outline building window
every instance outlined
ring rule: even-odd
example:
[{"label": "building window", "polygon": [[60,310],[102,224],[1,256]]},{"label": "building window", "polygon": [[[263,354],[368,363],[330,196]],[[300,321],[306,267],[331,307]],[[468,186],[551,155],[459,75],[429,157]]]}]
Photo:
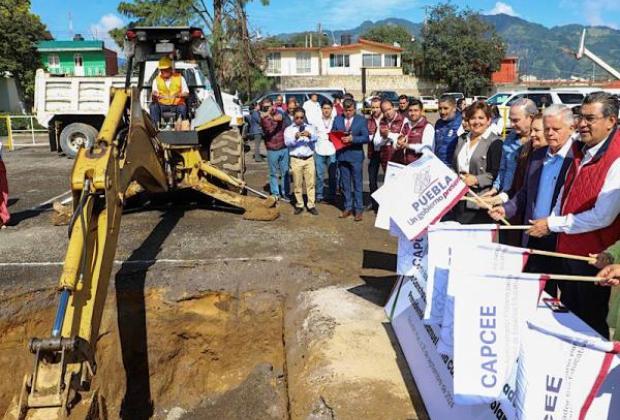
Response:
[{"label": "building window", "polygon": [[276,74],[280,74],[281,72],[281,55],[278,51],[273,53],[269,53],[267,56],[267,66],[266,71],[267,73]]},{"label": "building window", "polygon": [[298,74],[305,73],[311,73],[311,56],[309,52],[301,52],[296,54],[296,71]]},{"label": "building window", "polygon": [[379,54],[364,54],[362,55],[363,63],[363,67],[381,67],[381,55]]},{"label": "building window", "polygon": [[79,54],[75,54],[74,57],[74,65],[77,67],[82,67],[83,65],[83,57]]},{"label": "building window", "polygon": [[48,55],[48,66],[53,67],[57,67],[60,65],[59,56],[57,55]]},{"label": "building window", "polygon": [[384,67],[397,67],[398,65],[398,55],[394,54],[387,54],[385,55],[384,56]]},{"label": "building window", "polygon": [[330,67],[350,67],[350,57],[349,55],[337,54],[330,54]]}]

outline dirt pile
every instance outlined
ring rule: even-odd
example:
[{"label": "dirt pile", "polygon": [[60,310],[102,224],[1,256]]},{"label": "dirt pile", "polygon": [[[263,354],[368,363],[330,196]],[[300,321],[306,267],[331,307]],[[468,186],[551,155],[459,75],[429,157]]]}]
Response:
[{"label": "dirt pile", "polygon": [[[152,414],[156,418],[212,418],[212,413],[221,418],[244,418],[238,404],[247,404],[254,418],[287,418],[287,400],[283,340],[283,303],[280,297],[272,293],[242,293],[236,296],[230,294],[213,292],[169,300],[162,289],[145,292],[128,290],[108,298],[97,347],[98,371],[93,387],[104,397],[109,418],[145,418]],[[0,366],[12,366],[7,374],[0,375],[0,414],[5,412],[13,396],[18,393],[24,375],[32,370],[32,357],[25,348],[31,336],[46,336],[49,332],[55,308],[52,290],[3,299],[0,320]]]}]

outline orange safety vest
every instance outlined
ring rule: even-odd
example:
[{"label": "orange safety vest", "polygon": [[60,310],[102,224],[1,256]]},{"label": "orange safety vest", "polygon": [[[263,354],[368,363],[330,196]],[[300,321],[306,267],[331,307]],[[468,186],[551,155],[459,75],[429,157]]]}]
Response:
[{"label": "orange safety vest", "polygon": [[176,73],[171,75],[170,82],[170,86],[168,87],[164,79],[159,74],[156,78],[158,92],[160,96],[159,103],[163,105],[177,105],[184,104],[185,102],[184,98],[172,98],[175,93],[180,95],[182,92],[182,74]]}]

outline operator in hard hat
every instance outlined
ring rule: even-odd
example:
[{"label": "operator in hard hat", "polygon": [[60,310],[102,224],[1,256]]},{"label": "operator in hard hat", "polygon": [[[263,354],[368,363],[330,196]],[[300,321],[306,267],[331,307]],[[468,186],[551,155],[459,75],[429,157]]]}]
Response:
[{"label": "operator in hard hat", "polygon": [[152,88],[152,101],[149,108],[151,119],[157,126],[160,120],[162,112],[175,112],[175,122],[179,117],[184,120],[187,119],[187,106],[184,99],[189,95],[188,87],[184,78],[180,73],[174,72],[172,60],[168,57],[162,57],[159,61],[158,65],[159,73],[153,81]]}]

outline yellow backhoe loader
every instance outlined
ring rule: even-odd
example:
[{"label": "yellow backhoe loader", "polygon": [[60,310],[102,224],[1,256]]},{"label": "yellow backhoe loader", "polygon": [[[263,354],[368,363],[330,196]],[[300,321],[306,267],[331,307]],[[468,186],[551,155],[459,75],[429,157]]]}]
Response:
[{"label": "yellow backhoe loader", "polygon": [[[70,238],[58,287],[59,301],[50,337],[30,339],[29,350],[34,355],[33,370],[27,374],[20,394],[4,416],[11,419],[51,419],[73,417],[101,418],[102,414],[91,382],[97,370],[95,351],[115,253],[124,203],[129,196],[140,190],[156,193],[179,189],[194,189],[222,202],[244,210],[244,218],[258,220],[273,220],[279,216],[275,201],[242,195],[245,188],[244,174],[243,143],[239,131],[229,126],[230,118],[224,115],[220,91],[215,79],[207,41],[200,29],[192,27],[136,27],[126,31],[125,52],[128,59],[126,88],[114,91],[108,114],[93,147],[80,149],[73,168],[70,182],[73,195],[73,214],[69,225]],[[155,62],[164,57],[197,65],[207,77],[199,87],[205,90],[201,98],[191,92],[189,102],[191,126],[182,130],[164,114],[162,120],[154,122],[140,105],[140,96],[150,89],[143,70],[147,62]],[[138,70],[138,86],[131,86],[132,74]]]}]

